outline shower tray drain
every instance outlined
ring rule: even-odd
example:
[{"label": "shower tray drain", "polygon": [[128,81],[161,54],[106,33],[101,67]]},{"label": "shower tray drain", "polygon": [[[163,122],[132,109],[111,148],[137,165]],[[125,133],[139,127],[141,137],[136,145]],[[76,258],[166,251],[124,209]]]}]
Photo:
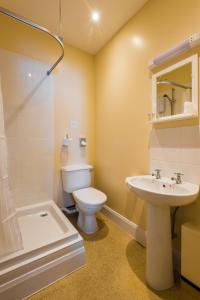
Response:
[{"label": "shower tray drain", "polygon": [[46,212],[42,212],[41,214],[40,212],[40,217],[44,217],[48,216],[48,213]]}]

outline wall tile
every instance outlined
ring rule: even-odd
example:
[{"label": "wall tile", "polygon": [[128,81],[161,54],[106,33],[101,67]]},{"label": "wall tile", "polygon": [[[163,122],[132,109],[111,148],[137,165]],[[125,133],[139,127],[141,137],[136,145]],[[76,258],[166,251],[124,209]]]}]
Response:
[{"label": "wall tile", "polygon": [[184,174],[184,180],[195,183],[200,184],[200,130],[199,126],[189,126],[187,127],[177,128],[157,129],[153,129],[150,136],[149,148],[150,154],[150,170],[157,168],[162,168],[162,174],[169,177],[173,176],[173,172],[180,172]]},{"label": "wall tile", "polygon": [[16,202],[17,206],[21,206],[46,200],[53,199],[54,154],[54,122],[53,81],[52,76],[46,77],[47,65],[17,54],[0,49],[0,60],[1,74],[5,120],[6,131],[7,137],[9,170],[10,180],[13,196]]}]

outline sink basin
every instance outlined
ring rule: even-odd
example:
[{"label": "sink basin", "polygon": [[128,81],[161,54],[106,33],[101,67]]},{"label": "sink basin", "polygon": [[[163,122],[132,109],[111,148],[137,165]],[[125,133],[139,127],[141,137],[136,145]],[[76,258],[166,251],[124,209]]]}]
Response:
[{"label": "sink basin", "polygon": [[150,175],[146,175],[142,176],[126,177],[126,182],[129,188],[139,196],[139,197],[147,202],[147,238],[146,245],[147,243],[146,276],[147,283],[153,288],[160,291],[170,288],[174,285],[173,271],[172,254],[171,223],[170,206],[180,206],[190,204],[197,198],[199,191],[199,186],[191,183],[184,182],[180,184],[176,184],[176,182],[168,178],[156,179]]},{"label": "sink basin", "polygon": [[186,205],[192,203],[196,198],[199,192],[199,186],[195,184],[184,182],[181,184],[177,184],[172,180],[167,178],[157,179],[154,178],[150,175],[143,175],[145,176],[140,176],[126,177],[126,181],[130,189],[134,190],[138,196],[154,205],[160,205],[179,206]]}]

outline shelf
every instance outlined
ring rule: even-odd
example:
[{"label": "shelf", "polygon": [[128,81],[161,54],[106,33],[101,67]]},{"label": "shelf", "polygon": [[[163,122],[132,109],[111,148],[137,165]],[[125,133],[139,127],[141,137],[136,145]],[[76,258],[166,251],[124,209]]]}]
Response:
[{"label": "shelf", "polygon": [[177,114],[177,115],[162,117],[158,118],[154,120],[149,121],[149,123],[153,124],[158,123],[168,122],[180,120],[191,119],[197,118],[198,116],[198,114]]}]

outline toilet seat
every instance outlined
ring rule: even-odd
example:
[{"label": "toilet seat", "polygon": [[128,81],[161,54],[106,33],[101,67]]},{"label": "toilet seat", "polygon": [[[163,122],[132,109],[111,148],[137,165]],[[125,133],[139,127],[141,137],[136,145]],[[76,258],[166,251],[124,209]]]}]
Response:
[{"label": "toilet seat", "polygon": [[102,192],[92,187],[87,187],[89,188],[85,188],[75,191],[72,193],[75,199],[81,203],[89,206],[96,205],[101,205],[105,203],[107,199],[106,195]]}]

